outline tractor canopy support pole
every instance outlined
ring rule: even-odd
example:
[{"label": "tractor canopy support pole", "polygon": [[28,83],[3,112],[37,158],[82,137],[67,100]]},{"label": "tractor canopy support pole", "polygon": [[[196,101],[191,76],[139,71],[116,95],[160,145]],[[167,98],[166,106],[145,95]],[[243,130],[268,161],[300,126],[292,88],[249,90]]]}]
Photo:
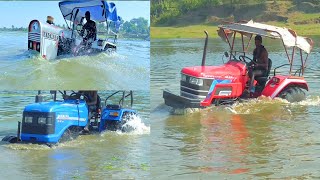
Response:
[{"label": "tractor canopy support pole", "polygon": [[293,46],[292,55],[290,66],[290,75],[291,75],[293,63],[294,56],[295,50],[295,46]]},{"label": "tractor canopy support pole", "polygon": [[133,91],[132,90],[130,91],[131,97],[131,108],[133,105]]},{"label": "tractor canopy support pole", "polygon": [[[227,41],[230,48],[231,50],[231,44],[229,40],[228,36],[224,30],[223,28],[222,30]],[[229,56],[229,60],[231,60],[231,56]],[[230,53],[231,53],[231,52],[230,51]]]},{"label": "tractor canopy support pole", "polygon": [[250,45],[252,38],[253,34],[252,33],[250,37],[246,48],[245,51],[248,51],[248,49]]},{"label": "tractor canopy support pole", "polygon": [[245,57],[245,50],[244,41],[243,34],[241,32],[242,45],[242,47],[244,55]]},{"label": "tractor canopy support pole", "polygon": [[301,74],[303,77],[305,65],[305,61],[303,61],[302,51],[300,48],[300,52],[301,64]]},{"label": "tractor canopy support pole", "polygon": [[283,45],[288,59],[290,66],[290,70],[289,75],[291,75],[291,69],[292,63],[290,58],[286,47],[283,40],[282,41]]},{"label": "tractor canopy support pole", "polygon": [[205,66],[206,56],[207,47],[208,41],[208,32],[206,31],[204,31],[206,35],[205,43],[204,48],[202,60],[202,62],[201,66]]},{"label": "tractor canopy support pole", "polygon": [[123,91],[121,102],[121,106],[123,106],[124,102],[125,95],[125,91]]},{"label": "tractor canopy support pole", "polygon": [[232,53],[234,46],[235,39],[236,35],[236,30],[234,33],[231,49],[231,53]]},{"label": "tractor canopy support pole", "polygon": [[309,54],[307,54],[304,62],[304,69],[306,66],[306,62],[308,58]]}]

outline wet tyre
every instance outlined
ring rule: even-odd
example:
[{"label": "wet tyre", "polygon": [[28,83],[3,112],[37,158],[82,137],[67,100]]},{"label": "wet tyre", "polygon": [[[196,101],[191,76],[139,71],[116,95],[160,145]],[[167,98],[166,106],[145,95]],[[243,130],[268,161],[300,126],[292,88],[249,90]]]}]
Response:
[{"label": "wet tyre", "polygon": [[130,132],[134,130],[134,128],[128,125],[124,125],[129,121],[130,121],[132,117],[132,116],[135,114],[131,112],[129,113],[125,113],[122,117],[121,123],[119,123],[119,129],[123,132]]},{"label": "wet tyre", "polygon": [[8,135],[9,136],[5,136],[2,140],[3,141],[11,143],[17,143],[18,139],[16,136]]},{"label": "wet tyre", "polygon": [[297,87],[289,87],[285,89],[277,96],[283,99],[285,99],[289,102],[291,103],[294,102],[299,102],[305,100],[305,92],[301,89],[303,88]]},{"label": "wet tyre", "polygon": [[70,129],[66,129],[65,131],[59,140],[59,143],[62,143],[72,140],[72,134]]}]

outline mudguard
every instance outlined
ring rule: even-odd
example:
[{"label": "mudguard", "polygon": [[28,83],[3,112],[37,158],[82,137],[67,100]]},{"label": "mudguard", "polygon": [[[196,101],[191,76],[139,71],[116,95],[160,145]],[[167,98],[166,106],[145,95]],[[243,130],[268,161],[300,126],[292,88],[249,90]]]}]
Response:
[{"label": "mudguard", "polygon": [[[123,108],[122,109],[120,105],[107,105],[107,106],[103,111],[101,115],[100,123],[99,128],[99,132],[103,132],[103,131],[107,130],[107,126],[111,124],[113,125],[125,123],[125,120],[123,120],[124,115],[129,113],[136,114],[137,114],[135,110]],[[118,130],[115,125],[113,130]]]},{"label": "mudguard", "polygon": [[306,81],[303,77],[289,76],[283,76],[279,75],[271,78],[266,85],[261,95],[268,97],[274,98],[278,96],[283,90],[289,86],[297,86],[302,88],[308,91],[308,86]]}]

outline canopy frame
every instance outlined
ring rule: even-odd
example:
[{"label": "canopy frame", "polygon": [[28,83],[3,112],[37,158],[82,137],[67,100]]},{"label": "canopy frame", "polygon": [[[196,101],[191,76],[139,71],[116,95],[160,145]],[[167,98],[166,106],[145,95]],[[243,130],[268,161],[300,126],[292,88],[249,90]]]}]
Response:
[{"label": "canopy frame", "polygon": [[[61,3],[63,2],[62,0],[59,4],[60,10],[65,21],[68,27],[68,29],[71,29],[72,31],[71,37],[73,37],[75,28],[75,21],[80,8],[87,7],[87,8],[101,6],[102,10],[102,17],[104,17],[103,21],[96,21],[100,23],[102,22],[106,22],[106,40],[108,40],[112,35],[113,39],[113,43],[116,43],[118,35],[118,34],[112,31],[111,35],[110,32],[111,23],[112,19],[109,23],[108,20],[108,16],[106,10],[106,4],[107,2],[103,0],[101,0],[101,5],[97,5],[81,6],[75,6],[70,12],[70,13],[64,15],[61,9]],[[85,17],[81,17],[80,22],[78,23],[82,23],[84,18]],[[97,32],[97,36],[99,34],[101,34],[101,32]],[[70,14],[70,18],[69,19],[65,18],[68,17]],[[67,21],[67,20],[70,21],[70,26]],[[76,11],[76,12],[73,11],[77,10]],[[96,2],[98,2],[97,0]]]},{"label": "canopy frame", "polygon": [[[246,24],[234,23],[228,23],[230,24],[234,24],[238,26],[239,27],[243,26],[245,28],[241,29],[238,29],[230,27],[227,25],[221,25],[217,27],[219,27],[218,34],[221,38],[227,42],[230,48],[230,53],[232,54],[233,52],[236,34],[239,33],[241,36],[242,48],[243,52],[241,52],[245,55],[249,48],[252,37],[254,34],[274,39],[281,39],[284,48],[287,56],[290,67],[289,74],[292,75],[292,70],[294,58],[295,51],[296,47],[299,48],[300,57],[301,61],[301,75],[303,75],[306,67],[306,64],[309,54],[307,51],[305,59],[303,59],[303,50],[297,46],[297,36],[296,32],[290,29],[288,29],[288,30],[295,39],[295,44],[292,49],[292,53],[291,58],[288,52],[289,47],[286,46],[282,36],[278,31],[271,30],[269,29],[264,29],[256,27],[246,26]],[[304,37],[306,41],[310,44],[310,52],[312,49],[314,44],[311,38],[306,38]],[[244,36],[249,33],[249,40],[245,47],[243,35]],[[257,30],[256,32],[248,31],[244,29],[248,27],[253,29],[256,28]],[[272,33],[279,35],[277,36],[273,35],[275,36],[268,35]],[[264,33],[259,33],[259,31],[262,32],[266,32]],[[230,61],[232,56],[229,56]],[[233,33],[233,37],[227,35],[232,35]]]}]

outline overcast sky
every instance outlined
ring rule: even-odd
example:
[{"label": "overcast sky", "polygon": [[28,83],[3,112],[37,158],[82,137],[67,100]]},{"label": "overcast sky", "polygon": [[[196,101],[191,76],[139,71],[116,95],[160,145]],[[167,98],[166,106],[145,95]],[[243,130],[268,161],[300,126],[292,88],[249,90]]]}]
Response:
[{"label": "overcast sky", "polygon": [[[10,27],[13,25],[16,27],[27,27],[30,21],[34,19],[37,19],[41,21],[45,22],[48,15],[50,15],[54,17],[55,24],[59,24],[61,25],[66,24],[61,14],[58,4],[59,1],[0,1],[0,16],[1,18],[0,27]],[[126,21],[130,20],[134,18],[142,17],[148,20],[150,25],[150,1],[110,1],[115,3],[117,7],[118,15],[122,17]]]}]

